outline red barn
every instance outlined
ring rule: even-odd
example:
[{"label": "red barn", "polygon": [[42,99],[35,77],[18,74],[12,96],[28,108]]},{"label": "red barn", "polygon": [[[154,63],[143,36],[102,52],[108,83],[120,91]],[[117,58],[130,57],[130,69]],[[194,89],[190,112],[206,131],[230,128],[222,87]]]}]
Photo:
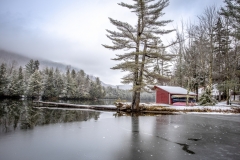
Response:
[{"label": "red barn", "polygon": [[[187,91],[187,90],[181,87],[167,86],[154,86],[153,89],[154,91],[155,89],[156,93],[155,99],[156,103],[173,104],[173,102],[184,102],[184,98],[186,103]],[[195,99],[196,95],[195,93],[191,92],[189,92],[189,97]]]}]

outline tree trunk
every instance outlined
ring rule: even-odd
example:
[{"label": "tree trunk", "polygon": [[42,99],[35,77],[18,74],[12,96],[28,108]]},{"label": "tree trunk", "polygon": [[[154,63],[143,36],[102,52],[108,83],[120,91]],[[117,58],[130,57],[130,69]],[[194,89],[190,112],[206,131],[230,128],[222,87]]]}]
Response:
[{"label": "tree trunk", "polygon": [[139,87],[142,87],[143,73],[145,61],[146,55],[146,49],[147,49],[146,45],[147,45],[145,41],[144,49],[143,50],[142,61],[140,69],[140,72],[138,76],[139,76],[138,79],[138,84],[134,87],[138,87],[136,89],[136,93],[134,93],[133,98],[134,98],[132,103],[132,107],[134,107],[135,104],[135,108],[132,108],[133,111],[137,111],[138,113],[139,109],[140,98],[141,88]]},{"label": "tree trunk", "polygon": [[132,101],[132,105],[131,108],[133,112],[138,112],[139,110],[140,96],[140,95],[137,91],[133,91]]},{"label": "tree trunk", "polygon": [[229,87],[227,87],[226,96],[227,101],[226,104],[229,105],[230,104],[230,100]]},{"label": "tree trunk", "polygon": [[186,104],[188,107],[189,103],[189,99],[190,85],[190,78],[188,78],[187,89],[187,95]]},{"label": "tree trunk", "polygon": [[219,96],[218,100],[220,103],[221,99],[221,91],[219,89]]},{"label": "tree trunk", "polygon": [[138,84],[139,86],[138,82],[138,78],[139,74],[138,73],[139,57],[139,53],[140,39],[141,34],[140,29],[141,25],[140,24],[140,18],[138,18],[138,28],[137,37],[136,48],[135,63],[134,76],[133,85],[133,89],[132,102],[131,107],[132,111],[139,111],[140,95],[137,95],[141,93],[138,93],[138,87],[139,89]]},{"label": "tree trunk", "polygon": [[198,92],[198,84],[197,82],[195,90],[196,94],[196,102],[198,102],[199,93]]},{"label": "tree trunk", "polygon": [[234,85],[233,95],[234,93],[233,97],[234,95],[233,99],[235,102],[236,90]]}]

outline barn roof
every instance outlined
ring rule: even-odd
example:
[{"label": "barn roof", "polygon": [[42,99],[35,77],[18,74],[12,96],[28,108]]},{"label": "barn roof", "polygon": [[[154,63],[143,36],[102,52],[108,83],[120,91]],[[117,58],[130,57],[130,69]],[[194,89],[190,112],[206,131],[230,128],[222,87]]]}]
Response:
[{"label": "barn roof", "polygon": [[[154,86],[155,89],[155,87],[160,88],[170,93],[171,94],[187,94],[187,90],[181,87],[171,86]],[[197,95],[193,92],[189,92],[189,95]]]}]

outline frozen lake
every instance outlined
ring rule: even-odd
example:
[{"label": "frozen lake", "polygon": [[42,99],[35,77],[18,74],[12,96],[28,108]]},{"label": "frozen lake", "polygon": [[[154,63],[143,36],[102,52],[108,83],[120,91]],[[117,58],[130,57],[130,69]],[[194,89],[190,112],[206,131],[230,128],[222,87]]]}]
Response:
[{"label": "frozen lake", "polygon": [[49,160],[110,160],[121,159],[128,160],[142,159],[140,160],[162,159],[240,159],[240,115],[177,115],[133,116],[119,116],[112,112],[102,112],[83,110],[36,109],[26,102],[22,103],[5,101],[1,101],[0,106],[0,160],[40,160],[44,159]]}]

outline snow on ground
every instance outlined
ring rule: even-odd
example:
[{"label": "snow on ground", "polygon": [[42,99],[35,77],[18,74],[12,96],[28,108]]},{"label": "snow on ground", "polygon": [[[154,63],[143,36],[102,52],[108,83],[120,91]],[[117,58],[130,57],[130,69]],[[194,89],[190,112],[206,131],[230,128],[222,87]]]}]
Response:
[{"label": "snow on ground", "polygon": [[[222,114],[222,112],[225,112],[230,111],[230,112],[234,110],[234,108],[240,108],[240,105],[236,103],[235,103],[231,105],[227,105],[225,100],[225,102],[220,102],[214,106],[202,106],[198,105],[190,106],[175,106],[166,104],[162,104],[150,103],[149,104],[141,103],[141,105],[144,105],[146,107],[163,107],[167,109],[172,109],[182,111],[192,111],[191,114],[197,113],[197,114],[201,113],[210,114],[208,113],[215,114]],[[203,110],[207,110],[210,112],[202,112],[200,111],[205,111]],[[201,112],[193,112],[194,110],[199,111]],[[232,114],[230,113],[224,113],[227,114]]]}]

